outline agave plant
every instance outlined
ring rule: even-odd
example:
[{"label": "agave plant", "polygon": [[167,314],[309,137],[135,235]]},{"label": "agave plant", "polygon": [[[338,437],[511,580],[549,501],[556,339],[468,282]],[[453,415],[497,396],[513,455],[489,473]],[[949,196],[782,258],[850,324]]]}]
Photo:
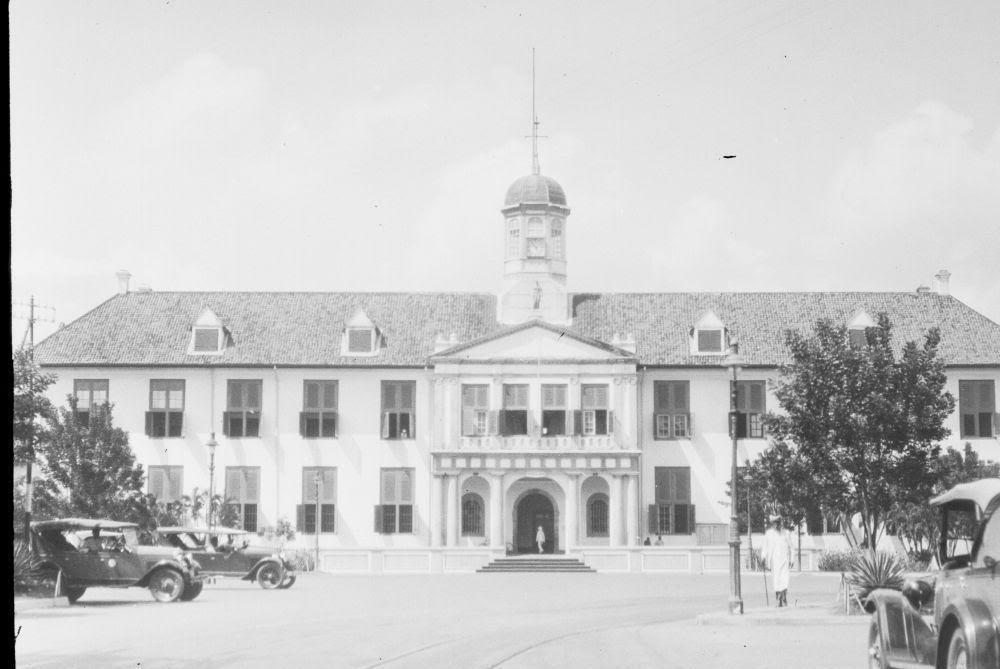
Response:
[{"label": "agave plant", "polygon": [[24,591],[32,586],[37,578],[40,561],[36,555],[31,551],[29,545],[24,541],[19,539],[14,541],[13,548],[13,585],[15,592]]},{"label": "agave plant", "polygon": [[850,565],[846,578],[858,598],[862,601],[874,590],[883,588],[888,589],[901,590],[904,582],[905,567],[893,553],[884,552],[862,551],[855,555]]}]

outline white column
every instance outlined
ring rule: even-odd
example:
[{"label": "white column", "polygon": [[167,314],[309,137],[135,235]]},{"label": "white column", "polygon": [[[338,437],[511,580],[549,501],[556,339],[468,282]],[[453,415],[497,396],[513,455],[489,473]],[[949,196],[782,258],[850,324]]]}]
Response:
[{"label": "white column", "polygon": [[441,437],[441,443],[445,444],[447,448],[455,448],[457,444],[457,435],[460,434],[460,427],[456,421],[461,419],[455,417],[457,385],[455,378],[447,378],[444,380],[443,407],[438,409],[444,414],[443,434]]},{"label": "white column", "polygon": [[639,507],[638,494],[638,480],[637,476],[629,475],[625,477],[627,505],[625,522],[626,524],[627,546],[634,546],[639,545],[638,536],[638,511]]},{"label": "white column", "polygon": [[458,533],[458,522],[457,479],[456,475],[447,475],[446,514],[445,512],[447,532],[446,545],[450,547],[457,545]]},{"label": "white column", "polygon": [[578,474],[569,474],[566,496],[566,514],[564,548],[567,552],[576,547],[579,541],[579,482],[580,478]]},{"label": "white column", "polygon": [[622,534],[621,528],[623,512],[622,478],[621,475],[615,474],[611,477],[610,493],[609,496],[609,546],[620,546]]},{"label": "white column", "polygon": [[503,525],[503,474],[495,474],[490,476],[490,546],[494,548],[503,548],[505,544],[504,540]]},{"label": "white column", "polygon": [[431,500],[430,521],[431,543],[431,547],[440,547],[442,542],[442,510],[442,477],[438,475],[432,475],[431,480]]}]

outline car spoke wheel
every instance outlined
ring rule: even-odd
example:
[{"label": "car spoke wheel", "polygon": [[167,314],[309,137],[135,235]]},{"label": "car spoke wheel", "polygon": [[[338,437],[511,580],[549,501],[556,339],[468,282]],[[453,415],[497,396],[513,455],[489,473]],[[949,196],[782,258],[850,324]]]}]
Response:
[{"label": "car spoke wheel", "polygon": [[287,589],[291,587],[295,583],[297,575],[293,574],[286,576],[286,577],[278,587],[281,589]]},{"label": "car spoke wheel", "polygon": [[870,630],[868,652],[870,669],[888,669],[889,665],[885,657],[881,636],[877,622],[873,622]]},{"label": "car spoke wheel", "polygon": [[65,589],[67,598],[70,604],[77,602],[83,595],[87,589],[86,587],[67,587]]},{"label": "car spoke wheel", "polygon": [[152,595],[158,602],[172,602],[181,597],[184,591],[184,580],[180,573],[173,569],[165,568],[160,568],[151,577],[149,583],[149,588]]},{"label": "car spoke wheel", "polygon": [[957,628],[953,633],[949,645],[946,668],[951,669],[968,669],[968,645],[964,633],[961,628]]},{"label": "car spoke wheel", "polygon": [[182,601],[190,601],[196,598],[202,591],[204,585],[202,581],[196,581],[185,587],[183,592],[179,599]]},{"label": "car spoke wheel", "polygon": [[271,562],[260,567],[257,574],[257,580],[261,587],[265,589],[273,589],[278,587],[281,583],[283,579],[283,574],[281,569],[276,565]]}]

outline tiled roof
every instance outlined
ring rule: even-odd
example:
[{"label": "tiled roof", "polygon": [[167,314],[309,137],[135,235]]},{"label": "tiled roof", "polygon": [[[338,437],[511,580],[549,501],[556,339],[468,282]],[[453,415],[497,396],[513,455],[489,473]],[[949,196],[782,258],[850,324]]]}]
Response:
[{"label": "tiled roof", "polygon": [[[459,342],[467,342],[505,329],[496,320],[496,296],[489,294],[455,293],[283,293],[219,292],[137,292],[113,297],[37,345],[36,358],[43,365],[199,365],[418,366],[426,364],[438,337],[455,334]],[[690,355],[690,328],[709,310],[721,318],[749,365],[775,366],[785,361],[784,330],[810,330],[817,319],[825,317],[844,324],[862,309],[874,318],[882,311],[890,315],[898,341],[921,340],[925,330],[937,325],[942,332],[941,355],[948,365],[1000,365],[1000,326],[951,297],[928,293],[700,293],[580,294],[573,296],[573,330],[583,336],[610,343],[616,334],[634,336],[640,365],[716,366],[719,357]],[[218,315],[230,333],[231,343],[219,356],[188,355],[191,325],[205,306]],[[341,356],[341,335],[347,322],[360,308],[375,323],[384,339],[384,347],[377,356]]]}]

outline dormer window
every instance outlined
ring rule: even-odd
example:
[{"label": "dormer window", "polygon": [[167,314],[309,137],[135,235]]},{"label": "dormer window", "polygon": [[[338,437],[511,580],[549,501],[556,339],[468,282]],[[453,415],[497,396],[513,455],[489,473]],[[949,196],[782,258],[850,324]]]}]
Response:
[{"label": "dormer window", "polygon": [[205,308],[198,317],[192,327],[192,336],[190,341],[188,353],[195,355],[213,355],[220,354],[226,346],[225,331],[223,324],[216,314],[210,308]]},{"label": "dormer window", "polygon": [[709,355],[716,354],[720,355],[726,352],[726,331],[723,323],[714,313],[710,312],[704,315],[695,325],[692,331],[692,339],[691,346],[693,354],[705,354]]},{"label": "dormer window", "polygon": [[847,323],[848,337],[849,344],[853,347],[862,347],[867,344],[866,329],[877,326],[874,320],[864,311],[860,311]]},{"label": "dormer window", "polygon": [[379,342],[379,336],[376,326],[360,308],[346,325],[342,339],[342,355],[359,356],[371,356],[378,354]]}]

